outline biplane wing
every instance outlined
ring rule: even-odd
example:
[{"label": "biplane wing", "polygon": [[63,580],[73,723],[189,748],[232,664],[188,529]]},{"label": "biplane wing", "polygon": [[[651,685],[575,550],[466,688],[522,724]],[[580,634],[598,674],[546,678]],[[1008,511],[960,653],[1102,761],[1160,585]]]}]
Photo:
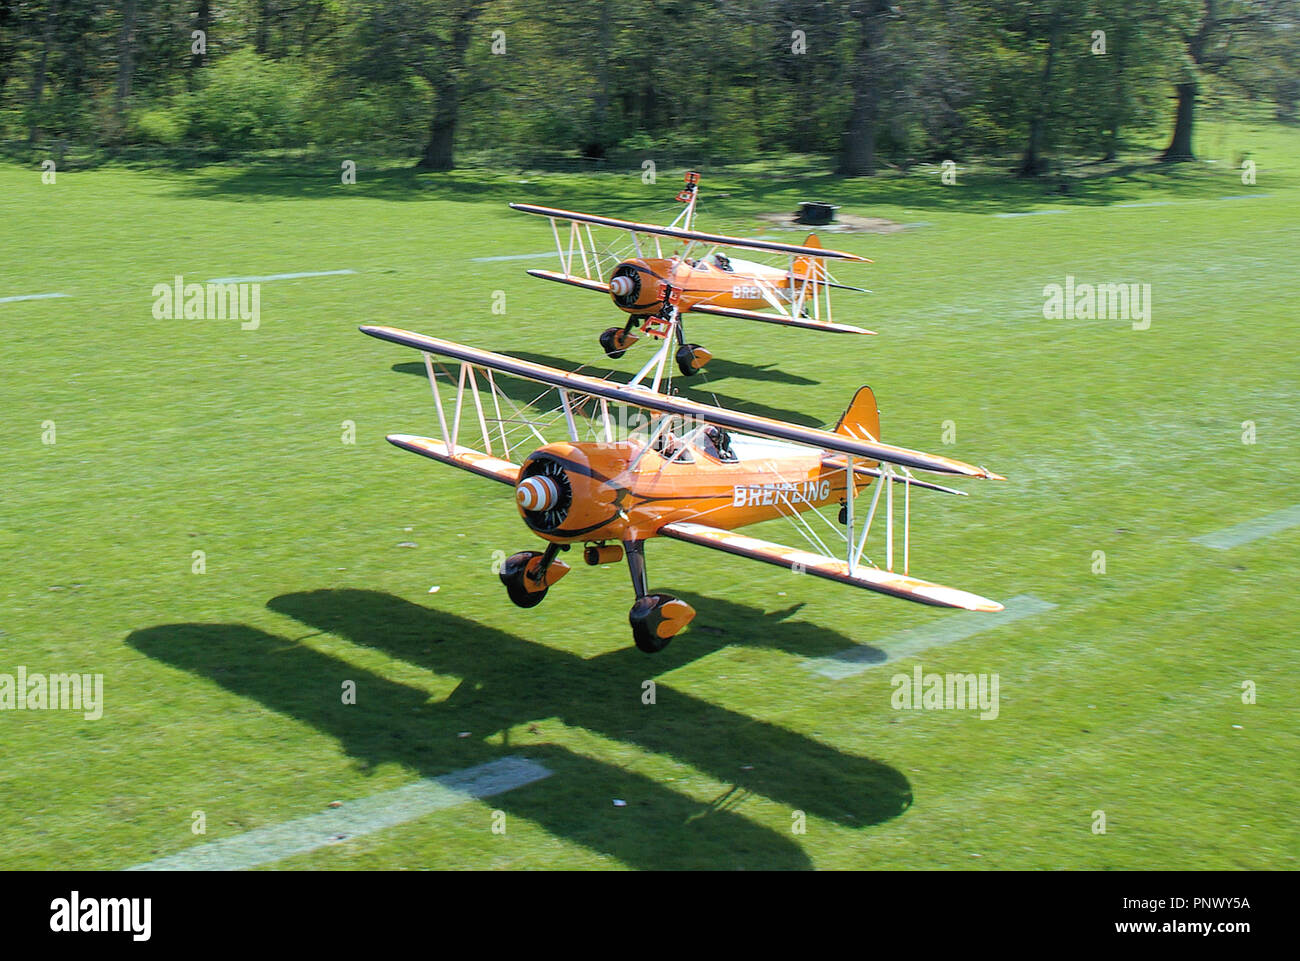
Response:
[{"label": "biplane wing", "polygon": [[518,481],[519,465],[466,447],[456,446],[449,451],[448,443],[431,438],[406,434],[390,434],[385,438],[395,446],[503,483],[514,486]]},{"label": "biplane wing", "polygon": [[530,269],[526,271],[528,275],[538,278],[566,284],[584,289],[607,294],[610,292],[610,285],[604,282],[580,276],[553,271],[538,269]]},{"label": "biplane wing", "polygon": [[966,591],[941,585],[911,576],[859,564],[850,571],[848,562],[808,551],[787,547],[739,533],[690,522],[674,522],[659,529],[660,535],[858,587],[928,605],[994,613],[1004,610],[1003,604]]},{"label": "biplane wing", "polygon": [[679,396],[664,395],[643,387],[632,387],[581,374],[567,372],[533,362],[397,328],[367,324],[359,329],[368,335],[428,353],[456,359],[472,367],[481,367],[545,384],[565,392],[589,396],[789,442],[813,448],[929,472],[1000,480],[1005,478],[983,468],[951,458],[795,424],[706,404]]},{"label": "biplane wing", "polygon": [[[874,335],[874,331],[850,325],[783,314],[768,314],[758,311],[724,307],[707,304],[694,304],[689,308],[689,312],[738,319],[750,320],[781,325],[834,332]],[[536,276],[539,272],[528,271]],[[566,278],[564,282],[572,282]],[[584,283],[579,286],[588,286]]]},{"label": "biplane wing", "polygon": [[666,237],[700,243],[775,253],[786,253],[804,257],[864,262],[871,263],[870,259],[849,252],[747,238],[742,238],[604,217],[577,212],[528,204],[510,203],[512,209],[549,218],[625,230],[635,234]]}]

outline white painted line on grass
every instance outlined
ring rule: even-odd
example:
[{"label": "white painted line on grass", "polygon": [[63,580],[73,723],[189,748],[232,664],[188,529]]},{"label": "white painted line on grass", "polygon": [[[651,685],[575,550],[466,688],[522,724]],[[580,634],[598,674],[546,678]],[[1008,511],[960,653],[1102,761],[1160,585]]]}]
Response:
[{"label": "white painted line on grass", "polygon": [[522,260],[537,259],[545,257],[554,257],[558,256],[557,251],[547,251],[540,253],[492,256],[471,258],[471,262],[489,262]]},{"label": "white painted line on grass", "polygon": [[17,295],[14,296],[0,297],[0,303],[59,298],[63,298],[71,296],[63,293],[43,293],[41,294]]},{"label": "white painted line on grass", "polygon": [[1063,209],[1050,209],[1046,210],[1021,212],[1007,212],[995,213],[993,216],[1000,218],[1008,218],[1040,215],[1061,214],[1071,212]]},{"label": "white painted line on grass", "polygon": [[1054,609],[1057,605],[1030,595],[1017,595],[1006,602],[1004,611],[996,614],[962,611],[925,625],[895,633],[879,641],[881,646],[857,645],[832,655],[807,661],[803,666],[826,677],[840,679],[856,675],[876,667],[912,656],[930,648],[949,644],[991,630],[995,630],[1015,620]]},{"label": "white painted line on grass", "polygon": [[245,870],[418,819],[424,815],[469,801],[497,795],[551,776],[551,770],[523,757],[510,756],[484,764],[421,781],[359,800],[347,802],[340,807],[201,845],[131,868],[137,870]]},{"label": "white painted line on grass", "polygon": [[1300,504],[1241,523],[1220,531],[1192,538],[1194,542],[1216,549],[1229,549],[1292,527],[1300,525]]},{"label": "white painted line on grass", "polygon": [[[1194,203],[1203,201],[1158,201],[1156,202],[1118,203],[1105,205],[1099,208],[1083,206],[1067,209],[1053,209],[1019,212],[1001,212],[991,215],[1000,218],[1006,218],[1053,214],[1071,213],[1095,209],[1126,209],[1167,206]],[[1205,202],[1210,202],[1222,200],[1239,200],[1260,198],[1272,196],[1269,192],[1239,195],[1227,195],[1216,198],[1206,198]]]},{"label": "white painted line on grass", "polygon": [[354,274],[358,272],[351,269],[341,269],[337,270],[317,271],[275,274],[262,276],[254,276],[219,278],[206,281],[207,283],[220,284],[264,282],[278,280]]}]

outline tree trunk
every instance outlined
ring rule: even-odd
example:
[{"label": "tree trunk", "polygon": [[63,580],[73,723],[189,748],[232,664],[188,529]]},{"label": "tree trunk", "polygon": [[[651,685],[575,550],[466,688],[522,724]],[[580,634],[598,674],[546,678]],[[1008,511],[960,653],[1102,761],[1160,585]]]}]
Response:
[{"label": "tree trunk", "polygon": [[10,76],[12,64],[12,45],[7,38],[10,24],[13,18],[14,0],[0,0],[0,95],[2,95]]},{"label": "tree trunk", "polygon": [[853,104],[847,126],[842,139],[841,155],[837,172],[846,177],[872,176],[876,173],[875,156],[875,139],[878,108],[878,96],[875,83],[870,79],[855,79]]},{"label": "tree trunk", "polygon": [[1207,53],[1211,48],[1211,40],[1220,30],[1223,25],[1218,16],[1218,0],[1204,0],[1204,11],[1198,29],[1185,40],[1193,66],[1186,79],[1176,84],[1177,104],[1174,129],[1170,143],[1159,159],[1163,162],[1185,162],[1196,160],[1192,148],[1195,103],[1199,93],[1199,72],[1207,67]]},{"label": "tree trunk", "polygon": [[[197,15],[194,29],[203,32],[205,50],[211,22],[211,9],[210,0],[200,0],[197,7]],[[192,54],[190,61],[191,76],[203,66],[206,59],[206,54]]]},{"label": "tree trunk", "polygon": [[1194,121],[1194,108],[1198,90],[1197,84],[1193,82],[1176,84],[1177,98],[1177,108],[1174,131],[1169,145],[1159,158],[1164,162],[1179,162],[1194,161],[1195,157],[1192,150],[1192,140]]},{"label": "tree trunk", "polygon": [[454,169],[454,141],[459,109],[459,92],[455,82],[449,81],[438,87],[437,97],[438,103],[430,127],[429,137],[417,166],[420,170],[439,171],[449,171]]},{"label": "tree trunk", "polygon": [[1061,8],[1057,7],[1049,30],[1048,48],[1040,86],[1038,102],[1030,127],[1029,138],[1017,172],[1019,177],[1036,177],[1046,171],[1046,161],[1042,155],[1046,136],[1046,125],[1051,112],[1052,98],[1052,76],[1062,21]]},{"label": "tree trunk", "polygon": [[879,101],[879,88],[878,49],[883,42],[887,19],[892,13],[888,3],[878,0],[867,5],[865,10],[855,11],[860,22],[860,31],[857,49],[853,61],[853,100],[846,128],[842,137],[840,157],[836,172],[847,177],[873,176],[876,171],[875,146]]},{"label": "tree trunk", "polygon": [[123,17],[118,46],[118,72],[114,106],[115,112],[120,122],[127,102],[130,96],[134,65],[133,61],[134,49],[134,32],[136,8],[135,0],[127,0],[123,5]]},{"label": "tree trunk", "polygon": [[613,42],[612,25],[608,0],[602,0],[600,7],[599,32],[598,37],[599,49],[597,67],[597,81],[595,93],[596,136],[602,151],[612,142],[608,118],[610,102],[610,79],[609,60]]},{"label": "tree trunk", "polygon": [[272,14],[270,0],[260,0],[256,15],[257,21],[255,33],[255,52],[263,56],[267,54],[269,43],[270,21]]},{"label": "tree trunk", "polygon": [[1110,162],[1117,159],[1121,131],[1127,121],[1129,112],[1127,73],[1129,30],[1128,25],[1125,21],[1115,33],[1113,102],[1110,112],[1108,127],[1103,145],[1102,162]]},{"label": "tree trunk", "polygon": [[455,135],[459,114],[463,71],[475,22],[482,12],[483,3],[471,3],[462,10],[458,21],[453,27],[449,43],[438,44],[437,51],[438,69],[424,76],[434,90],[437,100],[434,114],[430,126],[429,137],[416,168],[431,171],[449,171],[454,169],[454,155]]},{"label": "tree trunk", "polygon": [[44,24],[41,54],[38,60],[31,93],[31,119],[29,127],[29,142],[35,143],[40,136],[38,113],[46,78],[48,60],[53,42],[54,26],[57,19],[58,0],[51,0]]}]

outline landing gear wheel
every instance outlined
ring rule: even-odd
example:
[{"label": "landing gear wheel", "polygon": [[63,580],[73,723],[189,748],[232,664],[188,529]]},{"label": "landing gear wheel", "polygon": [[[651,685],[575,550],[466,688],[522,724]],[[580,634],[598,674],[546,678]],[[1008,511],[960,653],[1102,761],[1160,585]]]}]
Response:
[{"label": "landing gear wheel", "polygon": [[599,336],[599,341],[607,356],[613,359],[621,358],[626,351],[626,347],[619,349],[617,346],[617,338],[622,332],[622,328],[616,327],[609,327]]},{"label": "landing gear wheel", "polygon": [[694,608],[669,594],[650,594],[637,600],[628,615],[636,646],[644,652],[653,653],[663,650],[671,640],[695,615]]},{"label": "landing gear wheel", "polygon": [[524,584],[528,569],[535,558],[539,559],[543,556],[537,551],[523,551],[510,556],[503,565],[499,575],[500,579],[505,586],[510,600],[516,605],[523,608],[530,608],[540,604],[546,595],[548,587],[531,590]]},{"label": "landing gear wheel", "polygon": [[700,371],[712,358],[712,354],[697,344],[683,344],[677,351],[675,357],[678,366],[684,376],[691,377]]},{"label": "landing gear wheel", "polygon": [[638,339],[636,333],[628,328],[609,327],[599,336],[599,341],[607,356],[613,359],[619,359],[633,344]]}]

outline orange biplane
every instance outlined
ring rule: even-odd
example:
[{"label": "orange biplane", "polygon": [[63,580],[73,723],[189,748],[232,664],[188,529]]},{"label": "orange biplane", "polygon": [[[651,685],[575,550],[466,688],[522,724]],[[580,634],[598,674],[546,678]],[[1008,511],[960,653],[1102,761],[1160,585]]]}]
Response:
[{"label": "orange biplane", "polygon": [[[910,506],[913,487],[955,494],[965,493],[913,476],[912,470],[981,478],[1002,479],[980,466],[879,442],[879,416],[871,389],[861,387],[833,431],[819,430],[663,394],[639,384],[621,384],[391,327],[362,326],[363,333],[421,351],[441,426],[441,439],[404,434],[388,435],[394,445],[511,486],[522,522],[548,544],[544,552],[523,551],[506,560],[499,574],[511,600],[521,607],[534,607],[570,569],[557,556],[575,544],[584,544],[584,560],[592,566],[627,559],[636,600],[628,617],[636,645],[644,651],[659,651],[696,613],[684,600],[649,590],[643,546],[650,537],[668,537],[929,605],[995,612],[1003,605],[974,594],[910,576]],[[779,517],[791,519],[810,549],[791,548],[733,532],[736,528]],[[883,514],[883,568],[866,557],[867,539],[878,513]],[[895,570],[895,487],[902,487],[902,571]],[[855,497],[874,487],[864,519],[855,510]],[[549,441],[543,431],[562,422],[564,438]],[[458,362],[458,371],[440,371],[435,356]],[[462,425],[477,434],[474,447],[461,444]],[[502,386],[524,380],[524,393]],[[825,541],[839,537],[841,548],[833,551]],[[446,387],[454,391],[454,402],[442,398]],[[834,522],[821,511],[837,510]]]},{"label": "orange biplane", "polygon": [[[870,334],[874,332],[832,320],[830,289],[865,290],[837,283],[826,268],[825,260],[871,262],[860,255],[822,248],[814,233],[801,245],[704,233],[692,229],[700,175],[687,173],[686,185],[676,198],[687,205],[672,223],[665,227],[528,204],[510,203],[512,209],[549,218],[562,271],[528,270],[529,275],[609,295],[617,308],[631,315],[623,328],[609,327],[598,338],[607,355],[617,359],[644,333],[653,338],[677,338],[676,364],[689,377],[704,367],[713,354],[696,344],[687,342],[682,317],[689,312],[841,333]],[[789,255],[788,265],[780,268],[721,254],[720,247]],[[630,241],[617,250],[599,248],[591,231],[592,225],[625,231]],[[663,238],[687,242],[683,251],[665,255]],[[569,224],[567,246],[557,223],[562,221]],[[700,257],[690,256],[700,247]]]}]

